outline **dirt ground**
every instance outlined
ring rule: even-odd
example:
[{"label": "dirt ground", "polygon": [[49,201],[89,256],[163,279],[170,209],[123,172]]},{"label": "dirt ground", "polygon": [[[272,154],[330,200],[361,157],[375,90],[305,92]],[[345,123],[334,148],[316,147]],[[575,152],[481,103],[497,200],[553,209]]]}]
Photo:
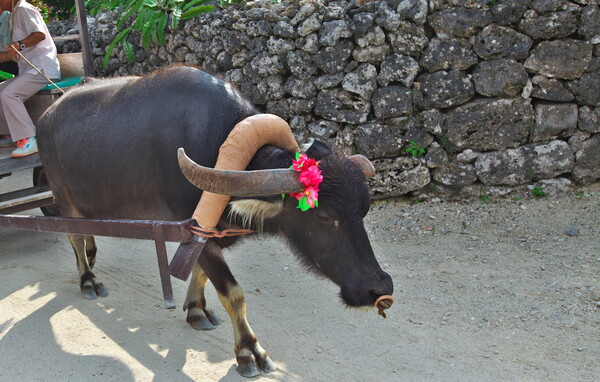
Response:
[{"label": "dirt ground", "polygon": [[[558,198],[514,199],[462,202],[413,202],[402,200],[375,203],[365,221],[380,264],[394,278],[396,302],[384,320],[373,310],[348,310],[340,303],[335,285],[306,272],[281,242],[268,238],[248,240],[225,253],[231,268],[246,292],[249,319],[260,341],[279,367],[277,372],[251,379],[255,381],[597,381],[600,369],[600,184]],[[0,381],[242,381],[236,372],[231,324],[211,287],[206,298],[224,322],[216,331],[198,332],[188,326],[181,308],[187,286],[183,281],[173,280],[177,310],[165,310],[163,304],[153,242],[99,237],[96,274],[111,292],[107,298],[86,301],[80,295],[73,253],[64,235],[0,229]],[[0,180],[0,193],[30,184],[28,172]],[[175,244],[169,246],[170,256],[175,252]]]}]

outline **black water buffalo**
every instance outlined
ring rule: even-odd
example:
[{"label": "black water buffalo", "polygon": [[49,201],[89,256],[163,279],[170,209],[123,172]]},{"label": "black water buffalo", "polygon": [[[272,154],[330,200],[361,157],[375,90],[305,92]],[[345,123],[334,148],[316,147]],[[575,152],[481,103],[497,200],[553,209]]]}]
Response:
[{"label": "black water buffalo", "polygon": [[[63,216],[102,219],[147,219],[181,221],[190,217],[202,192],[186,180],[178,166],[177,149],[182,147],[191,159],[200,165],[211,167],[215,165],[219,148],[234,125],[245,118],[259,112],[229,84],[198,69],[184,66],[174,66],[159,70],[143,77],[126,77],[110,79],[93,79],[66,94],[50,108],[40,121],[38,131],[40,155],[58,206]],[[318,207],[305,212],[300,211],[294,198],[275,195],[250,198],[233,198],[219,223],[218,229],[249,226],[284,238],[307,268],[332,280],[341,288],[340,298],[350,307],[372,306],[380,295],[392,295],[393,285],[390,276],[382,270],[376,260],[363,224],[363,218],[369,210],[370,200],[365,175],[351,160],[336,157],[324,144],[317,141],[304,150],[307,155],[321,162],[323,178]],[[211,281],[231,318],[235,335],[235,351],[239,372],[245,376],[256,376],[261,370],[268,372],[275,370],[275,365],[258,342],[246,319],[244,296],[220,252],[236,239],[209,239],[195,266],[184,305],[190,325],[197,329],[212,329],[221,322],[206,306],[204,291],[207,280]],[[82,292],[85,298],[104,297],[109,293],[92,272],[96,253],[94,238],[89,236],[68,235],[76,254]],[[253,158],[247,170],[289,168],[295,153],[264,145]]]}]

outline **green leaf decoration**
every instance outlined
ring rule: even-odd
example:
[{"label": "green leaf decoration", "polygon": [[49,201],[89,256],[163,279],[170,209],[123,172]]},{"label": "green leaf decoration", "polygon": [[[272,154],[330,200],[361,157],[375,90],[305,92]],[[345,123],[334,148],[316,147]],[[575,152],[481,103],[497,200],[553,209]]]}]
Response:
[{"label": "green leaf decoration", "polygon": [[299,200],[298,208],[299,208],[304,212],[310,209],[311,208],[307,201],[307,197],[305,196]]}]

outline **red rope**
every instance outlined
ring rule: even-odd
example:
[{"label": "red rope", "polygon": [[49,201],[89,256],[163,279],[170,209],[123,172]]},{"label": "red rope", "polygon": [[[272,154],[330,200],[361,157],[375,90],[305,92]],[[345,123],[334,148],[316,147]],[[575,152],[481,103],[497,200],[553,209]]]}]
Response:
[{"label": "red rope", "polygon": [[255,233],[256,231],[245,229],[229,229],[221,231],[210,229],[205,229],[201,227],[191,226],[192,233],[199,236],[209,238],[220,238],[228,236],[237,236],[246,234]]}]

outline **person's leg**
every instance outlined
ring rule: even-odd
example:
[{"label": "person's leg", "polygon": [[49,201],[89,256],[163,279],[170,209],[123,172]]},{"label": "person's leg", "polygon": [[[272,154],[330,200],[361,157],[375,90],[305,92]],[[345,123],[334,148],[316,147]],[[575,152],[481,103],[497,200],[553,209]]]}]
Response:
[{"label": "person's leg", "polygon": [[15,141],[35,136],[35,126],[28,113],[25,107],[24,102],[49,83],[43,76],[29,73],[25,73],[5,82],[7,84],[1,88],[0,95],[0,102],[12,140]]},{"label": "person's leg", "polygon": [[[4,114],[3,109],[0,104],[0,136],[3,136],[10,135],[10,131]],[[4,87],[5,87],[13,80],[6,80],[8,81],[1,82],[0,85],[0,95],[2,94]]]}]

